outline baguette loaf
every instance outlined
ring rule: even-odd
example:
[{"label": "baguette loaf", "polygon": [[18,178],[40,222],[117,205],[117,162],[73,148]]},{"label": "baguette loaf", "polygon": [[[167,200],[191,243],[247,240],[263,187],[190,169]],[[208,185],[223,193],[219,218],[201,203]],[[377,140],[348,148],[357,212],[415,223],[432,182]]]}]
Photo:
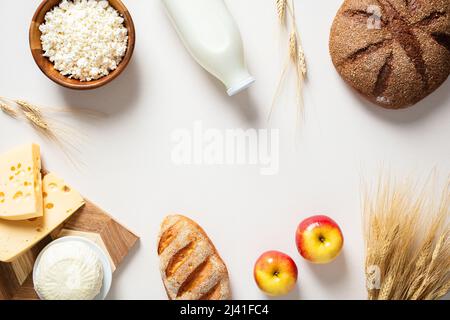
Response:
[{"label": "baguette loaf", "polygon": [[345,0],[334,21],[330,38],[330,51],[333,62],[337,70],[346,82],[371,101],[385,108],[396,109],[407,107],[416,103],[435,91],[448,77],[450,73],[450,0]]},{"label": "baguette loaf", "polygon": [[169,299],[174,300],[227,300],[231,299],[231,293],[227,268],[217,252],[211,241],[201,227],[191,220],[181,215],[174,215],[166,218],[162,223],[158,240],[158,253],[160,260],[160,270],[164,285]]}]

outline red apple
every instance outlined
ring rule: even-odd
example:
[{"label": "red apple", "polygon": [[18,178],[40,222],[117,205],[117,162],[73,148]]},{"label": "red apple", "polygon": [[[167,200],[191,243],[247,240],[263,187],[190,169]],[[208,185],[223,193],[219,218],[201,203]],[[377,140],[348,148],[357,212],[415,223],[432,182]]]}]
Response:
[{"label": "red apple", "polygon": [[287,294],[293,289],[297,281],[298,271],[296,264],[288,255],[278,251],[268,251],[260,256],[255,265],[254,270],[254,278],[259,288],[265,293],[272,296],[278,296]]},{"label": "red apple", "polygon": [[296,233],[296,242],[299,253],[306,259],[314,263],[323,264],[333,261],[340,253],[342,249],[344,240],[341,230],[336,222],[332,219],[323,215],[317,215],[306,219],[299,224]]}]

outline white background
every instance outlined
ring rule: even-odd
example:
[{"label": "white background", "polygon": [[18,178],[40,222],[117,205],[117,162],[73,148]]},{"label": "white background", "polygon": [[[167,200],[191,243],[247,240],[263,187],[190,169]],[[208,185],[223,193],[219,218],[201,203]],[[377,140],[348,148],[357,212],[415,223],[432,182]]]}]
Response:
[{"label": "white background", "polygon": [[[256,258],[266,250],[277,249],[290,254],[299,266],[299,287],[289,298],[312,299],[365,299],[363,263],[364,247],[361,225],[360,180],[374,181],[383,166],[399,176],[409,175],[425,176],[435,167],[444,179],[450,171],[450,85],[448,81],[436,92],[413,108],[400,111],[384,110],[365,101],[344,84],[333,67],[328,52],[329,28],[342,0],[315,1],[307,0],[297,1],[297,17],[309,66],[309,78],[305,93],[307,115],[301,130],[296,129],[293,88],[287,85],[270,124],[266,120],[286,52],[272,0],[226,0],[239,25],[245,44],[248,66],[258,81],[248,92],[234,98],[228,98],[222,85],[205,73],[184,50],[167,18],[160,0],[124,0],[134,19],[137,31],[137,46],[132,62],[120,77],[106,87],[88,92],[77,92],[62,88],[48,80],[35,65],[28,46],[28,27],[39,0],[13,1],[1,0],[0,95],[26,99],[47,106],[62,106],[99,111],[107,115],[96,119],[78,114],[72,115],[64,120],[88,138],[79,145],[84,166],[79,171],[73,167],[57,147],[38,136],[27,125],[0,115],[0,150],[4,151],[16,145],[34,141],[41,144],[46,167],[62,176],[84,195],[94,201],[141,237],[140,243],[116,273],[109,299],[166,299],[159,273],[156,240],[160,222],[168,213],[182,213],[196,220],[208,232],[229,268],[235,299],[265,298],[253,282],[252,269]],[[257,166],[176,166],[171,162],[171,132],[181,128],[192,129],[194,121],[201,121],[205,128],[231,129],[236,128],[280,128],[280,172],[273,176],[261,176]],[[298,255],[294,241],[295,226],[305,217],[318,213],[330,215],[340,224],[345,236],[344,252],[336,262],[325,266],[310,265]]]}]

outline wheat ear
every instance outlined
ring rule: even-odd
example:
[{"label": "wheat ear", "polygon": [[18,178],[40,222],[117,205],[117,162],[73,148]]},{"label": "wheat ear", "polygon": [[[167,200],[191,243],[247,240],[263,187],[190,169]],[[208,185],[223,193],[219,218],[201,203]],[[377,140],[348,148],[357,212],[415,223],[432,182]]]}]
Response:
[{"label": "wheat ear", "polygon": [[300,71],[300,74],[304,80],[307,74],[307,67],[305,54],[303,48],[298,30],[295,12],[294,0],[292,0],[291,5],[287,8],[292,21],[292,28],[289,41],[290,54],[291,60],[295,63],[297,67]]},{"label": "wheat ear", "polygon": [[[59,122],[55,119],[48,118],[44,113],[44,109],[26,101],[9,99],[4,97],[0,97],[0,110],[7,115],[13,118],[19,119],[20,118],[26,121],[43,136],[57,145],[63,152],[71,163],[76,167],[81,163],[79,160],[75,159],[74,151],[79,152],[75,142],[72,141],[81,137],[81,134],[75,130],[69,130],[69,128],[66,124]],[[56,112],[67,112],[64,110],[53,110]]]},{"label": "wheat ear", "polygon": [[435,206],[433,201],[434,193],[428,190],[428,184],[417,194],[411,184],[393,184],[390,179],[380,179],[376,194],[365,192],[364,210],[366,249],[366,273],[371,265],[379,268],[380,288],[368,288],[369,299],[409,299],[436,299],[448,293],[450,282],[450,225],[446,222],[450,216],[449,208],[450,200],[449,181],[443,191],[439,207]]},{"label": "wheat ear", "polygon": [[[297,26],[295,12],[294,0],[289,1],[287,0],[276,0],[278,17],[283,23],[286,21],[286,14],[288,11],[289,15],[290,27],[288,43],[288,55],[287,62],[291,61],[296,75],[296,97],[298,109],[298,115],[297,119],[299,120],[304,113],[303,92],[304,81],[306,77],[307,71],[306,59],[298,31]],[[282,84],[289,68],[289,63],[286,63],[281,73],[274,96],[268,118],[269,121],[275,108],[276,101],[280,94]]]},{"label": "wheat ear", "polygon": [[9,116],[15,118],[18,116],[17,112],[11,107],[8,105],[2,102],[0,102],[0,107],[1,111],[8,115]]},{"label": "wheat ear", "polygon": [[295,64],[297,63],[298,59],[298,49],[297,34],[296,30],[292,30],[294,31],[291,31],[289,39],[289,54],[291,61]]},{"label": "wheat ear", "polygon": [[286,14],[287,0],[276,0],[276,5],[279,21],[282,24],[284,24],[286,19]]}]

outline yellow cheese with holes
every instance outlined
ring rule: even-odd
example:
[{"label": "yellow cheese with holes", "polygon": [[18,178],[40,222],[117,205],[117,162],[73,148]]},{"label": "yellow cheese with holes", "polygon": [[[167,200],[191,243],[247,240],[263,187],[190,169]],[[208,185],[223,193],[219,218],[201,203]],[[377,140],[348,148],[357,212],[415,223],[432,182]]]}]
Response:
[{"label": "yellow cheese with holes", "polygon": [[15,220],[24,220],[37,217],[41,217],[43,213],[42,184],[41,179],[41,169],[40,148],[36,143],[16,148],[0,156],[0,219]]},{"label": "yellow cheese with holes", "polygon": [[66,184],[63,180],[51,173],[43,176],[44,216],[39,218],[23,221],[12,221],[0,220],[0,261],[5,262],[10,262],[28,250],[48,235],[53,231],[85,204],[84,200],[79,193]]}]

